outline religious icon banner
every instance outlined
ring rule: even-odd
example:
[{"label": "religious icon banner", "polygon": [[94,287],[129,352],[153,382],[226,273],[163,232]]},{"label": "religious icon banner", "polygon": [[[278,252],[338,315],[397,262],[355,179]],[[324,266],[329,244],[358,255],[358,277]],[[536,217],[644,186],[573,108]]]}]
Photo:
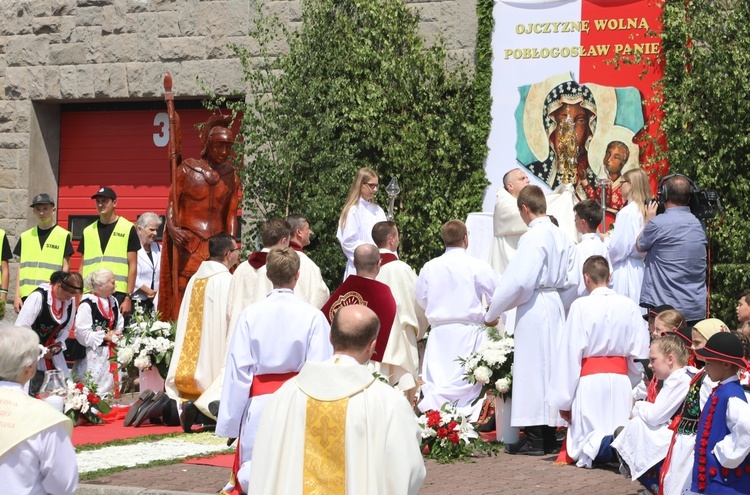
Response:
[{"label": "religious icon banner", "polygon": [[493,33],[492,124],[486,170],[491,183],[484,200],[483,211],[493,211],[497,189],[502,186],[502,176],[512,168],[523,167],[533,182],[551,192],[561,185],[568,185],[578,199],[593,198],[599,200],[597,181],[608,180],[607,210],[613,214],[623,206],[621,197],[615,194],[620,176],[628,170],[644,165],[653,154],[653,141],[662,139],[659,129],[660,113],[654,98],[655,85],[660,80],[662,72],[659,58],[662,6],[657,0],[602,0],[546,1],[497,1],[494,7],[495,28]]}]

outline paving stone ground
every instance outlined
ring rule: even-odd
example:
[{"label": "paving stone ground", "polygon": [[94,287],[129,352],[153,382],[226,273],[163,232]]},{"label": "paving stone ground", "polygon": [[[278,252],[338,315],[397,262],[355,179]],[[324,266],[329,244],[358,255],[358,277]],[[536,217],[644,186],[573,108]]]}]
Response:
[{"label": "paving stone ground", "polygon": [[[554,466],[554,456],[535,457],[513,456],[502,453],[497,456],[479,458],[472,462],[459,462],[452,464],[438,464],[431,460],[427,460],[427,477],[419,495],[484,495],[507,494],[521,495],[572,494],[636,495],[640,487],[639,483],[631,483],[619,474],[604,470],[588,470],[567,466]],[[131,469],[108,476],[84,482],[79,491],[82,495],[121,493],[135,494],[140,491],[118,487],[140,487],[152,494],[174,491],[205,494],[215,494],[229,478],[229,468],[184,464],[175,465]]]}]

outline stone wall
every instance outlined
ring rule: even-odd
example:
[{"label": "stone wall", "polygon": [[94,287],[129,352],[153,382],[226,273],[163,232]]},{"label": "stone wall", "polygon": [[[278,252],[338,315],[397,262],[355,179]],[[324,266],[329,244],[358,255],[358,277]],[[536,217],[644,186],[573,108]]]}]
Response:
[{"label": "stone wall", "polygon": [[[241,65],[227,47],[228,42],[253,47],[248,35],[258,2],[249,0],[0,0],[0,188],[0,228],[5,229],[13,246],[19,233],[34,224],[27,201],[39,192],[56,191],[59,148],[59,104],[68,102],[153,100],[163,98],[163,74],[170,69],[174,78],[174,92],[177,97],[199,97],[203,94],[196,80],[198,75],[217,95],[243,89]],[[429,43],[439,36],[443,38],[450,53],[456,58],[471,61],[474,53],[477,20],[475,0],[406,0],[420,13],[422,33]],[[266,0],[261,2],[263,9],[276,14],[291,26],[299,25],[301,18],[300,0]]]}]

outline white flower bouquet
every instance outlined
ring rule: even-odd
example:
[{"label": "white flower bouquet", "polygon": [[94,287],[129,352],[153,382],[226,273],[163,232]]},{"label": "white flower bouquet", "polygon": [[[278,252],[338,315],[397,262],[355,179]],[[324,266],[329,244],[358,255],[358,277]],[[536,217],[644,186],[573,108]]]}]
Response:
[{"label": "white flower bouquet", "polygon": [[160,312],[156,311],[146,313],[140,305],[136,305],[132,320],[128,328],[118,345],[115,359],[121,368],[126,368],[131,364],[143,372],[155,366],[162,377],[166,378],[174,347],[176,328],[174,322],[165,322],[159,321]]},{"label": "white flower bouquet", "polygon": [[76,378],[67,382],[67,393],[64,402],[64,414],[71,418],[77,425],[84,421],[94,424],[99,424],[104,422],[98,413],[105,414],[109,413],[111,409],[108,403],[101,398],[97,393],[97,389],[96,384],[92,381],[89,372],[81,379]]},{"label": "white flower bouquet", "polygon": [[479,397],[483,397],[486,392],[491,391],[503,397],[510,397],[511,393],[514,341],[513,337],[506,334],[500,335],[495,331],[489,331],[489,339],[481,345],[477,352],[466,358],[459,359],[464,368],[464,375],[469,383],[479,383],[482,387],[482,392]]}]

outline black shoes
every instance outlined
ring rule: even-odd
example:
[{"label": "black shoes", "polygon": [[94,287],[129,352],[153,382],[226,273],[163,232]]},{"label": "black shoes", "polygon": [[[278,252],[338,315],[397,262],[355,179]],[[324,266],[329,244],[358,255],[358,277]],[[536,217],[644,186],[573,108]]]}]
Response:
[{"label": "black shoes", "polygon": [[142,409],[150,404],[154,397],[154,392],[150,390],[144,390],[136,401],[131,407],[127,413],[124,419],[124,426],[131,426],[134,422],[139,413]]},{"label": "black shoes", "polygon": [[220,401],[216,400],[217,401],[213,401],[208,404],[208,409],[211,414],[215,417],[218,418],[219,411]]},{"label": "black shoes", "polygon": [[160,423],[165,407],[169,404],[170,400],[169,397],[163,392],[159,392],[153,396],[153,398],[149,404],[145,404],[140,408],[133,425],[134,427],[138,427],[147,420],[156,419],[158,418]]},{"label": "black shoes", "polygon": [[512,444],[505,444],[504,450],[507,454],[514,455],[522,455],[541,456],[545,455],[544,449],[539,446],[536,442],[527,440],[525,436],[523,436],[516,442]]},{"label": "black shoes", "polygon": [[184,432],[188,433],[192,433],[192,427],[198,417],[199,411],[195,405],[193,401],[186,401],[182,403],[182,412],[180,416],[180,424]]}]

